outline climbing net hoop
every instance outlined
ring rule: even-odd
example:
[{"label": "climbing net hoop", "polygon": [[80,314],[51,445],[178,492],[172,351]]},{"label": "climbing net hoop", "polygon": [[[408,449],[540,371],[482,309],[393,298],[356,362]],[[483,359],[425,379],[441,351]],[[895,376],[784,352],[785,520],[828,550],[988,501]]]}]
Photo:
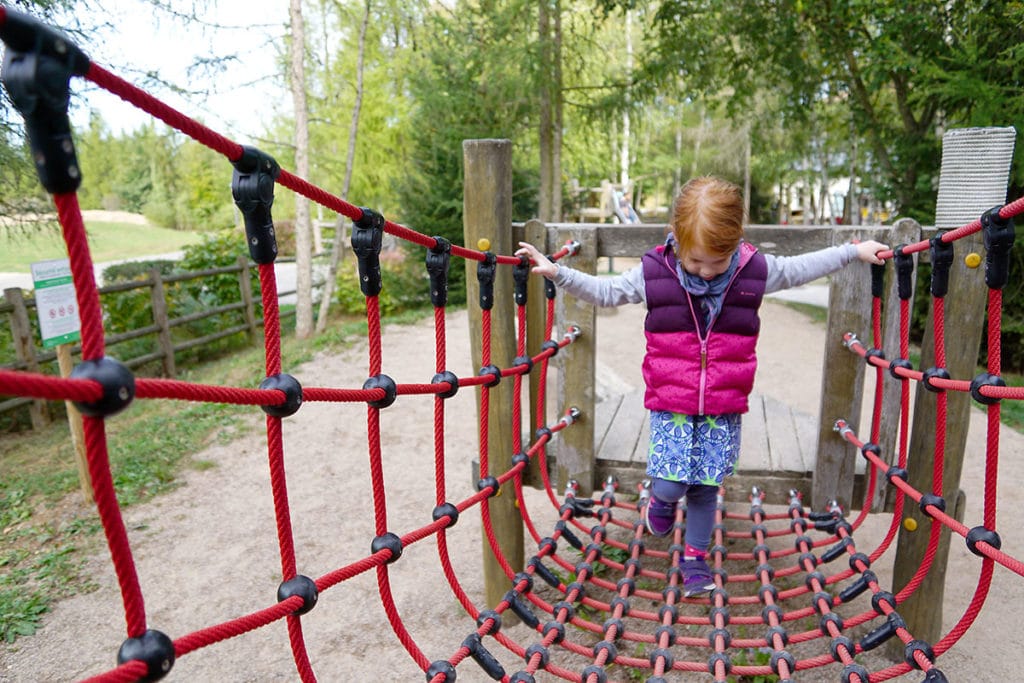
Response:
[{"label": "climbing net hoop", "polygon": [[[636,502],[624,500],[611,479],[596,498],[582,498],[574,481],[558,497],[548,476],[546,445],[581,416],[571,406],[525,445],[521,435],[523,378],[535,370],[545,379],[549,360],[581,335],[576,327],[554,340],[554,289],[548,287],[543,349],[534,356],[526,354],[526,281],[531,264],[522,258],[465,248],[394,223],[370,209],[356,207],[281,168],[270,155],[227,139],[97,65],[59,32],[0,5],[0,35],[8,49],[3,82],[23,115],[41,180],[54,201],[69,255],[82,326],[82,361],[68,379],[0,368],[0,393],[51,400],[72,400],[84,415],[85,444],[92,490],[121,593],[127,633],[118,653],[118,666],[89,681],[158,680],[188,653],[284,620],[296,669],[303,682],[317,680],[302,630],[303,617],[325,592],[373,569],[390,628],[431,683],[453,682],[468,658],[495,680],[527,683],[543,672],[564,680],[602,683],[627,669],[658,683],[674,672],[702,673],[720,682],[731,676],[772,676],[790,682],[802,670],[838,664],[837,679],[855,683],[887,680],[916,669],[931,683],[947,680],[935,663],[970,628],[986,600],[995,564],[1024,577],[1024,562],[1002,552],[995,518],[1001,400],[1024,398],[1024,388],[1007,387],[1000,375],[1001,292],[1007,281],[1015,218],[1024,210],[1024,199],[994,208],[967,225],[880,254],[893,262],[900,285],[900,348],[891,361],[880,346],[884,267],[873,267],[873,336],[870,348],[851,332],[844,343],[876,370],[876,393],[870,437],[863,441],[844,419],[836,419],[836,432],[867,459],[869,478],[864,506],[851,522],[837,503],[813,512],[793,491],[783,512],[766,512],[764,493],[754,488],[746,512],[730,511],[720,497],[710,554],[716,586],[709,597],[684,598],[680,568],[685,511],[681,508],[667,549],[648,542],[639,515],[651,494],[643,487]],[[233,166],[232,193],[244,216],[250,255],[258,265],[264,313],[265,379],[257,389],[138,377],[105,352],[103,318],[76,189],[80,178],[66,109],[70,76],[83,77],[223,155]],[[259,611],[173,638],[151,627],[109,461],[105,421],[137,399],[162,399],[258,406],[266,413],[267,453],[280,559],[277,602]],[[354,221],[352,244],[367,305],[368,376],[361,388],[303,386],[282,368],[280,322],[274,266],[276,247],[270,208],[278,184]],[[375,532],[367,556],[313,578],[299,573],[289,505],[282,423],[309,402],[365,403]],[[384,372],[379,294],[384,286],[379,257],[384,233],[423,247],[435,314],[435,374],[429,383],[400,383]],[[380,412],[411,395],[434,396],[436,506],[424,526],[399,534],[389,529]],[[403,622],[392,591],[389,569],[410,545],[433,538],[450,591],[468,616],[465,637],[447,652],[427,657]],[[988,366],[974,379],[952,379],[946,369],[943,305],[955,241],[981,231],[985,237],[988,296]],[[965,392],[988,409],[984,509],[982,523],[970,528],[948,515],[942,493],[946,398],[949,391]],[[960,536],[982,563],[975,594],[956,625],[934,644],[915,638],[897,609],[921,584],[931,567],[943,528]],[[475,377],[458,377],[448,369],[444,317],[451,256],[476,262],[480,284],[482,367]],[[486,540],[509,580],[509,590],[497,605],[475,606],[453,569],[445,537],[463,513],[478,506]],[[450,501],[445,483],[445,401],[467,386],[479,388],[479,481],[475,495]],[[883,589],[871,567],[893,542],[908,497],[932,520],[927,553],[914,577],[895,594]],[[937,393],[938,419],[932,491],[919,491],[908,483],[907,434],[911,380]],[[908,358],[912,254],[931,251],[935,367],[916,371]],[[513,269],[517,320],[516,359],[506,368],[491,363],[491,312],[498,266]],[[523,568],[511,566],[495,534],[488,500],[510,487],[536,551]],[[513,382],[511,469],[492,472],[487,435],[490,391],[505,379]],[[895,488],[895,507],[887,534],[869,554],[852,537],[867,516],[879,475]],[[900,382],[900,437],[894,465],[889,465],[877,445],[885,372]],[[559,519],[546,536],[536,528],[523,491],[523,471],[537,459],[546,494]],[[871,673],[853,657],[896,637],[905,645],[905,661]],[[510,611],[536,635],[525,647],[501,629]],[[521,660],[521,668],[509,672],[489,650],[504,647]],[[759,665],[740,662],[733,652],[761,647],[768,659]],[[823,638],[828,652],[811,657],[795,653]],[[543,383],[536,406],[538,425],[547,423]],[[580,245],[567,243],[552,258],[571,257]],[[748,574],[727,571],[736,562],[755,566]],[[748,552],[726,549],[744,539],[753,542]],[[737,636],[737,628],[764,630],[758,637]],[[861,594],[870,594],[870,606],[854,604]],[[809,618],[814,628],[791,628]]]}]

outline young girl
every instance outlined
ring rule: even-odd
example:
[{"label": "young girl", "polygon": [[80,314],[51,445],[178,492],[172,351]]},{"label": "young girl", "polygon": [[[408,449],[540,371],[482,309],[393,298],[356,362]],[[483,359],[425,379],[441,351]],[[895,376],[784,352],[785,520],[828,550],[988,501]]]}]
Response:
[{"label": "young girl", "polygon": [[516,254],[529,256],[534,264],[532,271],[542,275],[570,294],[600,307],[645,302],[647,309],[645,332],[647,345],[642,370],[646,386],[645,407],[650,410],[650,441],[646,474],[652,480],[651,499],[643,512],[646,526],[653,535],[666,536],[672,531],[678,502],[685,496],[687,512],[684,553],[680,563],[686,596],[700,595],[716,587],[705,559],[713,525],[717,493],[725,476],[732,474],[740,449],[741,414],[747,412],[756,369],[755,348],[760,326],[758,311],[764,294],[807,283],[836,271],[856,259],[867,263],[882,264],[876,253],[888,248],[875,240],[833,247],[793,257],[776,257],[762,253],[743,240],[744,204],[739,187],[720,179],[705,176],[688,181],[675,200],[667,241],[644,254],[640,265],[621,275],[602,279],[552,262],[530,244],[521,242]]}]

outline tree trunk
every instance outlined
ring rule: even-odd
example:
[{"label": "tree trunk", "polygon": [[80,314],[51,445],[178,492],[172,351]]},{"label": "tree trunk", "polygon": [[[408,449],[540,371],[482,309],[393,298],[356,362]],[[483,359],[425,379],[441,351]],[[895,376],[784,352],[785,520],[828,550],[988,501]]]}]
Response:
[{"label": "tree trunk", "polygon": [[541,0],[538,10],[538,31],[540,47],[540,96],[539,129],[540,181],[538,204],[538,217],[546,222],[558,222],[562,219],[561,198],[562,90],[561,47],[561,21],[559,0]]},{"label": "tree trunk", "polygon": [[[372,5],[371,0],[366,0],[364,14],[359,35],[355,99],[352,112],[348,140],[345,174],[340,198],[346,199],[349,191],[353,172],[355,152],[364,85],[364,67],[366,36]],[[329,265],[323,288],[316,327],[316,333],[321,333],[326,329],[327,317],[344,246],[344,217],[339,216],[336,222]]]},{"label": "tree trunk", "polygon": [[[304,27],[302,12],[302,0],[290,0],[291,41],[290,62],[290,81],[292,98],[295,114],[295,166],[297,176],[309,179],[309,138],[304,61],[305,48]],[[313,333],[312,301],[312,252],[309,201],[301,195],[296,195],[295,219],[297,284],[296,321],[296,337],[307,338]]]}]

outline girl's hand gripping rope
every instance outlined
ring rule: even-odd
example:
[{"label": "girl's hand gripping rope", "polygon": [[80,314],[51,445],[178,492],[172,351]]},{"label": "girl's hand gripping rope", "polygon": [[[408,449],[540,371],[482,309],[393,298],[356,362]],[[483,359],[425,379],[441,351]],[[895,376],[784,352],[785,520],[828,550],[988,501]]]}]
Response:
[{"label": "girl's hand gripping rope", "polygon": [[558,265],[553,263],[534,246],[526,242],[519,242],[520,249],[513,253],[517,256],[527,255],[532,261],[535,266],[531,269],[533,273],[539,274],[549,279],[553,279],[558,269]]}]

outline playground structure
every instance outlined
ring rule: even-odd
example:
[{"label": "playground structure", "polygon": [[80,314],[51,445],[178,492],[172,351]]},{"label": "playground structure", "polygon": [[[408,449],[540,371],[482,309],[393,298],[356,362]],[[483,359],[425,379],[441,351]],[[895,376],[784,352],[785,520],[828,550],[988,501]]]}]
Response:
[{"label": "playground structure", "polygon": [[[373,568],[391,628],[430,682],[453,681],[462,667],[479,665],[494,680],[532,681],[542,672],[568,680],[607,681],[627,667],[657,683],[677,672],[702,672],[720,681],[731,675],[778,675],[781,680],[797,680],[801,670],[836,664],[840,681],[882,681],[918,668],[929,683],[945,680],[935,661],[961,637],[983,605],[995,563],[1024,576],[1022,563],[1001,552],[995,517],[999,400],[1024,398],[999,378],[998,344],[991,344],[988,372],[965,381],[947,356],[942,302],[936,305],[933,367],[917,372],[909,362],[906,346],[907,279],[914,254],[930,250],[937,303],[951,293],[952,244],[981,234],[985,241],[990,338],[999,339],[1000,290],[1007,280],[1006,257],[1013,240],[1013,218],[1024,209],[1022,200],[986,210],[979,219],[894,250],[901,334],[888,362],[881,324],[884,270],[872,271],[872,346],[844,334],[851,356],[900,382],[900,437],[895,463],[881,460],[882,381],[867,440],[845,418],[836,418],[832,427],[870,462],[865,500],[870,502],[879,473],[897,490],[891,528],[873,553],[861,552],[853,538],[871,506],[851,522],[834,498],[809,510],[795,491],[780,514],[766,512],[764,492],[753,490],[743,515],[721,507],[712,553],[719,585],[709,599],[682,599],[678,587],[679,528],[667,550],[647,547],[636,509],[610,481],[598,487],[598,498],[584,498],[594,481],[565,481],[586,472],[571,440],[589,413],[571,400],[575,373],[593,378],[593,355],[587,368],[585,325],[562,324],[554,337],[555,321],[586,320],[577,302],[557,300],[551,287],[535,298],[528,264],[506,254],[510,234],[494,234],[494,251],[469,249],[417,233],[369,210],[352,206],[287,172],[268,156],[219,136],[97,66],[56,33],[0,5],[0,32],[13,62],[45,64],[46,69],[25,68],[12,96],[25,115],[43,184],[53,195],[67,243],[83,324],[83,361],[68,380],[22,372],[0,371],[0,387],[5,393],[75,401],[84,412],[90,477],[124,602],[127,633],[116,668],[92,680],[157,680],[172,671],[175,658],[279,620],[286,620],[297,672],[304,681],[316,679],[301,624],[323,593]],[[257,390],[138,378],[104,354],[102,324],[84,229],[75,195],[77,168],[65,110],[23,106],[54,81],[33,82],[56,69],[58,76],[82,75],[222,153],[234,166],[232,192],[244,215],[251,257],[259,264],[265,311],[266,379]],[[267,444],[281,561],[277,605],[173,639],[148,623],[142,592],[106,458],[105,419],[141,398],[257,404],[266,412]],[[370,352],[368,378],[361,388],[303,387],[282,368],[273,265],[276,254],[270,208],[278,183],[354,220],[353,243],[367,305]],[[365,404],[375,532],[368,556],[312,579],[299,573],[289,513],[282,422],[312,402]],[[947,514],[942,469],[945,442],[936,445],[931,489],[914,487],[907,449],[910,380],[923,383],[936,397],[940,418],[932,432],[945,436],[946,392],[960,392],[987,406],[990,428],[984,522],[970,529]],[[430,383],[398,383],[385,372],[376,297],[383,287],[377,258],[384,233],[424,247],[437,323],[435,375]],[[400,536],[388,528],[386,489],[380,464],[382,412],[415,393],[435,397],[436,506],[427,525]],[[468,615],[446,658],[427,657],[404,626],[392,594],[388,569],[410,545],[435,538],[451,591]],[[981,563],[978,591],[956,628],[935,641],[921,639],[897,611],[926,578],[943,526],[964,537]],[[444,403],[465,386],[480,390],[480,476],[477,494],[455,504],[445,490]],[[482,179],[488,186],[465,189],[467,237],[484,225],[510,225],[511,193],[507,141],[468,141],[463,148],[468,178]],[[479,609],[460,587],[445,550],[446,531],[476,504],[506,590]],[[444,339],[446,277],[452,256],[461,257],[473,272],[471,294],[477,375],[459,378],[447,368]],[[927,557],[897,594],[882,589],[870,567],[893,541],[907,497],[916,502],[930,527]],[[533,459],[560,520],[548,537],[531,526],[520,478]],[[513,512],[525,522],[539,552],[521,563],[501,541]],[[906,661],[871,673],[853,657],[897,637]],[[550,359],[561,359],[558,420],[547,422],[543,382]],[[522,379],[537,380],[534,441],[522,443]],[[499,625],[510,612],[535,629],[535,642],[525,647],[507,637]],[[596,259],[597,243],[568,240],[553,255],[585,264]],[[564,498],[557,501],[546,465],[546,446],[556,435],[561,440],[556,473]],[[730,652],[767,647],[771,658],[764,664],[739,664]],[[496,642],[518,656],[520,669],[506,670],[490,651]],[[825,655],[792,654],[823,637],[828,640]],[[726,552],[729,538],[752,540],[750,552]],[[530,300],[544,302],[540,326],[530,321]],[[728,572],[725,562],[755,564],[753,574]],[[765,630],[760,637],[737,636],[738,625]],[[557,551],[566,542],[581,553],[579,562]],[[530,352],[527,335],[539,328],[539,352]],[[796,632],[787,627],[814,618],[817,627]],[[772,547],[773,539],[794,535],[790,548]],[[745,531],[728,528],[744,518],[753,523]],[[794,585],[779,587],[774,580],[800,576]],[[823,570],[842,557],[849,569]],[[582,608],[609,614],[605,620],[591,618]],[[548,227],[527,223],[524,237]],[[655,613],[642,607],[648,599],[662,604]],[[783,612],[784,599],[803,606]],[[615,583],[604,577],[609,570],[622,575]],[[869,591],[870,608],[856,599]]]}]

